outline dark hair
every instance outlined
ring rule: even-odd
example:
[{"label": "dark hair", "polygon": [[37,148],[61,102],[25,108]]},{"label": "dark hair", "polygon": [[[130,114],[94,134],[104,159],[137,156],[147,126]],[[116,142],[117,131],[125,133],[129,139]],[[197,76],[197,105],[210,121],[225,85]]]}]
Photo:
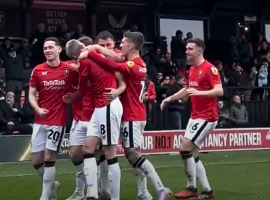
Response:
[{"label": "dark hair", "polygon": [[96,41],[97,43],[99,39],[105,40],[110,39],[114,40],[114,36],[107,30],[105,31],[103,31],[98,34],[96,38]]},{"label": "dark hair", "polygon": [[190,38],[192,39],[188,39],[187,42],[188,43],[194,43],[196,46],[201,47],[204,51],[205,49],[205,44],[203,40],[199,38]]},{"label": "dark hair", "polygon": [[60,46],[61,46],[61,44],[58,38],[54,37],[48,37],[50,38],[46,38],[44,42],[44,43],[50,41],[56,42],[55,43],[55,45]]},{"label": "dark hair", "polygon": [[177,36],[182,34],[184,33],[180,30],[177,30],[175,34],[175,36]]},{"label": "dark hair", "polygon": [[86,46],[94,44],[93,43],[93,42],[92,38],[85,36],[82,37],[77,40],[79,41],[85,45]]},{"label": "dark hair", "polygon": [[129,32],[125,32],[123,36],[123,37],[128,39],[129,40],[133,43],[136,50],[140,50],[143,46],[145,41],[144,36],[141,32],[133,32],[127,31]]}]

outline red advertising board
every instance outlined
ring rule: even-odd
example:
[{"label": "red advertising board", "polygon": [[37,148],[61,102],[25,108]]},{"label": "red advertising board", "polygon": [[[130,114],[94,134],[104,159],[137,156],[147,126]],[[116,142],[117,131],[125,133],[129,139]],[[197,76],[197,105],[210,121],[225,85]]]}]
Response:
[{"label": "red advertising board", "polygon": [[[236,151],[253,150],[257,150],[270,149],[270,128],[246,128],[244,129],[217,129],[210,134],[205,140],[201,151]],[[145,132],[143,137],[142,152],[145,154],[162,154],[177,153],[183,137],[184,137],[184,131],[153,131],[149,132]],[[121,156],[124,152],[122,147],[119,143],[118,148],[118,155]]]}]

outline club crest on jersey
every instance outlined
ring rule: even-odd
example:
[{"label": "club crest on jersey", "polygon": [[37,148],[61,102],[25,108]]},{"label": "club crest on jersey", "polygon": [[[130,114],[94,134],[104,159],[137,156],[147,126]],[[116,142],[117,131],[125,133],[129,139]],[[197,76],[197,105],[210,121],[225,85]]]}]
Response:
[{"label": "club crest on jersey", "polygon": [[126,62],[126,63],[128,67],[133,67],[134,66],[134,62],[133,61],[130,61]]},{"label": "club crest on jersey", "polygon": [[70,70],[64,70],[64,75],[68,75],[69,71]]},{"label": "club crest on jersey", "polygon": [[216,67],[211,67],[211,70],[214,75],[217,75],[218,73],[218,71]]}]

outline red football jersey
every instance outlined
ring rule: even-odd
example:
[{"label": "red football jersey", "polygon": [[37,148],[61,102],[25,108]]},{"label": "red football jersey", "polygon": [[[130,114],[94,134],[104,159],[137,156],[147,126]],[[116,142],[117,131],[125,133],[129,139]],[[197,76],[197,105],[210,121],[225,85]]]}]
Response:
[{"label": "red football jersey", "polygon": [[[83,107],[82,103],[82,99],[78,99],[72,102],[72,108],[73,118],[76,122],[77,121],[81,120],[82,114],[83,116],[83,110],[82,112]],[[72,87],[70,93],[74,93],[78,91],[79,78],[79,74],[77,71],[76,75],[74,72],[73,78],[73,82]],[[75,62],[71,60],[72,61],[68,61],[64,62],[67,64],[71,64]],[[70,73],[69,75],[71,75]]]},{"label": "red football jersey", "polygon": [[123,121],[145,121],[146,119],[146,111],[145,106],[143,103],[143,97],[145,86],[146,72],[147,74],[146,66],[143,60],[139,57],[131,61],[128,61],[124,63],[121,63],[121,65],[125,65],[127,69],[126,73],[124,73],[124,78],[126,85],[126,91],[121,95],[121,99],[120,99],[124,110],[122,118]]},{"label": "red football jersey", "polygon": [[146,66],[143,60],[139,57],[131,61],[127,61],[123,63],[117,63],[111,60],[106,59],[99,55],[92,56],[95,54],[90,52],[89,56],[91,57],[104,68],[110,70],[118,71],[123,73],[126,85],[126,90],[121,96],[121,100],[124,112],[123,111],[122,121],[146,121],[146,111],[145,107],[143,103],[142,95],[144,94],[146,74],[147,73]]},{"label": "red football jersey", "polygon": [[[84,88],[88,86],[88,81],[90,81],[91,85],[91,90],[92,90],[95,97],[95,106],[96,108],[100,108],[105,106],[109,104],[110,102],[105,99],[103,95],[106,91],[106,88],[117,88],[117,83],[115,77],[114,71],[112,70],[106,70],[102,68],[96,63],[90,59],[86,58],[81,60],[79,70],[80,74],[80,78],[79,91],[83,94],[86,89]],[[96,54],[101,55],[98,53],[94,53]]]},{"label": "red football jersey", "polygon": [[33,71],[31,76],[29,86],[37,88],[39,96],[38,103],[39,107],[49,110],[49,112],[46,117],[42,118],[38,115],[35,116],[35,123],[39,124],[61,126],[65,126],[67,118],[67,104],[63,102],[62,98],[65,94],[69,93],[72,87],[74,78],[76,76],[77,72],[67,64],[61,62],[59,66],[55,67],[50,67],[46,62],[36,66]]},{"label": "red football jersey", "polygon": [[91,118],[95,108],[95,100],[94,95],[92,91],[91,86],[88,89],[88,90],[84,96],[82,102],[83,108],[83,112],[82,116],[80,120],[83,121],[90,121]]},{"label": "red football jersey", "polygon": [[[198,90],[205,91],[211,90],[217,84],[221,84],[221,80],[217,68],[207,61],[205,61],[199,66],[193,66],[190,68],[189,75],[189,87],[192,87]],[[191,97],[191,118],[194,119],[203,119],[209,121],[216,121],[218,120],[218,116],[217,97],[192,96]]]}]

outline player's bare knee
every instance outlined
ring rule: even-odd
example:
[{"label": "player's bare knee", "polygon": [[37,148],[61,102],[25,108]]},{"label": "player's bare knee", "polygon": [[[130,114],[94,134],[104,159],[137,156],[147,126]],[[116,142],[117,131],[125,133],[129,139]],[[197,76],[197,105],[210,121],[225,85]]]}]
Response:
[{"label": "player's bare knee", "polygon": [[183,138],[183,139],[179,148],[180,153],[182,151],[192,151],[194,146],[192,142],[188,139],[187,138]]},{"label": "player's bare knee", "polygon": [[32,161],[33,165],[38,165],[42,163],[44,163],[44,151],[42,152],[32,153]]},{"label": "player's bare knee", "polygon": [[46,149],[44,155],[44,162],[49,161],[55,161],[56,159],[57,152],[55,151],[51,151],[53,150]]},{"label": "player's bare knee", "polygon": [[95,137],[88,137],[86,141],[82,148],[83,154],[94,154],[96,149],[96,147],[99,142],[99,138]]},{"label": "player's bare knee", "polygon": [[125,148],[125,156],[131,165],[134,165],[138,160],[141,156],[140,150],[139,152],[137,149],[133,148]]},{"label": "player's bare knee", "polygon": [[108,160],[116,157],[116,145],[107,145],[102,147],[104,147],[104,153],[106,160]]},{"label": "player's bare knee", "polygon": [[78,161],[83,160],[82,146],[72,146],[70,149],[70,157],[72,161]]}]

